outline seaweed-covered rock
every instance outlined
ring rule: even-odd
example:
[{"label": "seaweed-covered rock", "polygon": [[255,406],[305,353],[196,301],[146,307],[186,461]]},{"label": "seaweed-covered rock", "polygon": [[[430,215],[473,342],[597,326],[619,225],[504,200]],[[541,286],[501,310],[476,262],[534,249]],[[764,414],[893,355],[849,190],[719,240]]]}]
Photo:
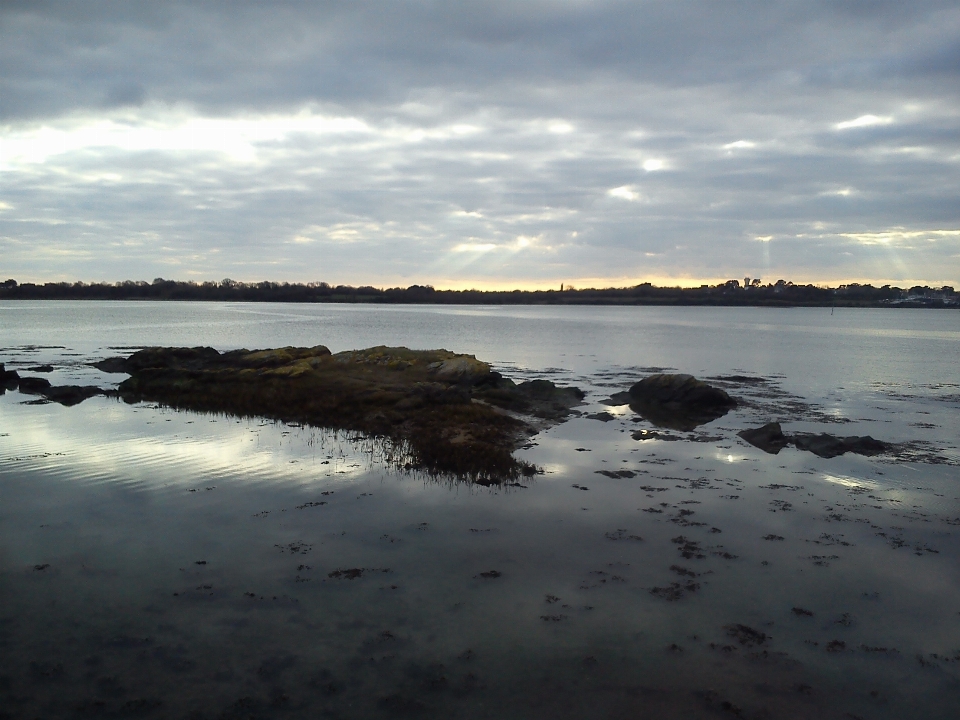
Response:
[{"label": "seaweed-covered rock", "polygon": [[743,430],[737,434],[752,445],[770,454],[776,455],[785,447],[790,443],[789,439],[783,434],[781,426],[778,422],[772,422],[757,428],[752,428]]},{"label": "seaweed-covered rock", "polygon": [[683,431],[689,431],[721,417],[737,405],[737,401],[720,388],[714,387],[687,374],[654,374],[633,385],[629,391],[631,408],[655,425]]},{"label": "seaweed-covered rock", "polygon": [[[118,389],[125,401],[148,400],[186,409],[258,416],[325,427],[354,430],[392,441],[402,464],[438,472],[448,472],[486,483],[519,477],[528,468],[511,454],[527,437],[546,425],[564,419],[584,395],[577,388],[560,388],[548,381],[538,380],[517,385],[474,357],[441,350],[421,351],[383,346],[332,354],[325,346],[220,353],[211,348],[149,348],[138,351],[122,362],[130,376]],[[121,367],[120,363],[110,361],[109,368]]]}]

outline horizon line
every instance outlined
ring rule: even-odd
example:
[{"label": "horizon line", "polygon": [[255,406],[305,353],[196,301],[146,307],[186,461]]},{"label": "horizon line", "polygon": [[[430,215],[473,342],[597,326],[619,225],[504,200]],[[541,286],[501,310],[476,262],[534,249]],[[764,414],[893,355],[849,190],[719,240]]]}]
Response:
[{"label": "horizon line", "polygon": [[284,284],[316,287],[325,284],[332,288],[341,287],[359,288],[368,287],[381,291],[396,289],[405,290],[415,287],[428,287],[440,292],[510,292],[585,291],[624,290],[648,284],[659,289],[691,289],[721,286],[732,281],[740,283],[756,281],[760,287],[773,286],[780,282],[796,286],[812,286],[823,289],[835,289],[845,286],[857,285],[881,288],[886,286],[907,289],[914,287],[927,287],[933,289],[957,286],[956,281],[876,278],[859,278],[839,281],[835,279],[813,281],[805,279],[797,281],[784,278],[765,282],[760,278],[746,276],[739,278],[671,278],[659,277],[651,279],[602,278],[584,278],[570,281],[562,279],[505,284],[501,281],[450,281],[438,283],[404,281],[411,284],[386,284],[333,282],[317,280],[239,280],[226,277],[220,280],[206,279],[178,279],[157,277],[153,280],[95,280],[91,281],[58,279],[39,280],[31,279],[20,281],[13,278],[5,281],[0,278],[0,287],[12,281],[20,285],[38,285],[56,284],[117,287],[127,283],[151,285],[161,282],[186,283],[201,286],[209,282],[219,286],[227,282],[253,287],[261,283]]}]

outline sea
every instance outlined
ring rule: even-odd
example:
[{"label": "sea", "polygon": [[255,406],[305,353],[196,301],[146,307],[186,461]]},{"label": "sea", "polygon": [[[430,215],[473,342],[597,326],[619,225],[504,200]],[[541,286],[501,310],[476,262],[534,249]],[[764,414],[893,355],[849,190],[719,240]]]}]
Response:
[{"label": "sea", "polygon": [[[220,350],[325,345],[333,352],[383,345],[470,353],[516,381],[543,378],[587,393],[573,417],[538,434],[516,454],[543,472],[509,485],[486,487],[397,467],[379,440],[347,432],[96,397],[70,408],[10,389],[0,396],[0,718],[786,718],[960,718],[960,311],[944,309],[440,306],[158,302],[9,302],[0,302],[0,360],[10,371],[63,383],[115,388],[126,376],[98,371],[90,363],[148,346],[211,346]],[[730,413],[689,433],[657,427],[625,406],[603,402],[657,371],[688,373],[724,388],[740,402]],[[885,455],[822,457],[790,447],[771,455],[739,438],[738,431],[775,421],[786,431],[874,437],[896,448]]]}]

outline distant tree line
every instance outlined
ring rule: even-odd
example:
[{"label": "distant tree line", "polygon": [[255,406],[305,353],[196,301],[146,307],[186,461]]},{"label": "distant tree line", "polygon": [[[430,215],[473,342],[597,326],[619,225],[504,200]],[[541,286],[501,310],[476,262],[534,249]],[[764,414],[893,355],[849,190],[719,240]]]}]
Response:
[{"label": "distant tree line", "polygon": [[0,300],[165,300],[333,303],[562,305],[809,306],[866,307],[900,306],[907,307],[960,307],[960,295],[948,286],[937,288],[918,286],[905,289],[888,285],[877,287],[867,284],[848,284],[833,288],[808,284],[800,285],[782,280],[764,285],[757,279],[732,280],[716,285],[703,285],[694,288],[660,287],[645,283],[630,287],[598,289],[573,289],[521,291],[437,290],[430,286],[418,285],[382,289],[369,286],[334,286],[324,282],[306,283],[240,282],[229,279],[205,282],[177,281],[158,278],[151,282],[129,280],[115,283],[20,283],[12,279],[0,283]]}]

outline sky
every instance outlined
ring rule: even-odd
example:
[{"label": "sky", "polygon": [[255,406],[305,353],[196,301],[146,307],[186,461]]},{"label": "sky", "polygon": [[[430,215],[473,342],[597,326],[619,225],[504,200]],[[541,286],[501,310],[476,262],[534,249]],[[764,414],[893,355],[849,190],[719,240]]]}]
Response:
[{"label": "sky", "polygon": [[441,288],[622,287],[636,284],[695,285],[747,277],[834,285],[855,282],[960,286],[960,3],[948,1],[685,0],[359,0],[299,2],[20,2],[1,0],[0,5],[0,276],[24,281],[218,280],[315,282],[386,287],[428,284]]}]

